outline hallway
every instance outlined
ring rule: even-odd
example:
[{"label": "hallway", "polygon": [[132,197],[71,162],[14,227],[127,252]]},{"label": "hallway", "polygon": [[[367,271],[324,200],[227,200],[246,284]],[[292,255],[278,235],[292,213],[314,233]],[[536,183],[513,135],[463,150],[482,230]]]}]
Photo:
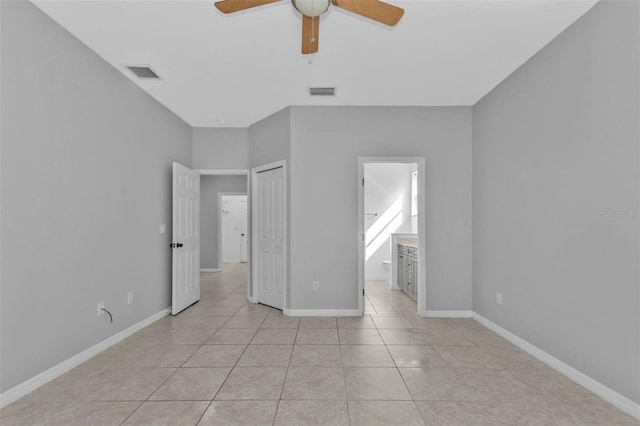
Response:
[{"label": "hallway", "polygon": [[1,425],[296,425],[536,425],[635,425],[636,421],[470,319],[423,319],[416,317],[414,301],[400,291],[389,291],[383,282],[367,282],[366,316],[357,318],[290,318],[267,306],[246,304],[246,265],[226,264],[222,273],[202,273],[202,300],[175,317],[166,317],[0,411]]}]

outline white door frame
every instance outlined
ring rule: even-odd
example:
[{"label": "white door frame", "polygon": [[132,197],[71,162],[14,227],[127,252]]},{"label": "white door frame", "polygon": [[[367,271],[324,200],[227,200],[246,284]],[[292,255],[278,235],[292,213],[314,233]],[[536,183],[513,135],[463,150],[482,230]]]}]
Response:
[{"label": "white door frame", "polygon": [[[259,196],[259,187],[257,184],[258,173],[279,167],[283,167],[283,202],[284,206],[283,213],[283,252],[284,272],[283,276],[284,280],[283,287],[283,313],[288,312],[288,307],[286,301],[289,290],[288,285],[288,262],[287,258],[288,248],[288,234],[287,230],[288,226],[287,203],[288,203],[287,192],[287,164],[286,160],[281,160],[275,162],[256,167],[251,169],[251,186],[256,188],[250,196],[252,202],[251,206],[258,205],[257,200]],[[253,303],[258,303],[258,297],[259,291],[258,287],[257,276],[251,275],[251,289],[253,297],[248,300]],[[250,231],[250,238],[251,242],[250,247],[251,258],[257,258],[258,243],[256,234]],[[257,229],[257,215],[251,213],[251,229]]]},{"label": "white door frame", "polygon": [[[195,169],[202,176],[245,176],[247,179],[247,192],[237,195],[247,195],[247,213],[248,211],[247,231],[251,237],[251,188],[250,169]],[[249,248],[247,255],[247,299],[251,302],[251,291],[252,263],[251,248]],[[221,271],[221,230],[220,215],[218,212],[218,265]],[[249,237],[249,244],[252,245],[252,241]],[[218,210],[220,206],[218,202]],[[218,201],[221,199],[218,196]],[[231,195],[230,193],[226,195]]]},{"label": "white door frame", "polygon": [[[222,247],[221,216],[221,205],[223,196],[247,196],[247,203],[249,202],[249,198],[247,192],[222,192],[218,194],[217,231],[218,235],[218,239],[217,243],[218,247],[218,265],[219,269],[222,269]],[[247,216],[249,215],[249,205],[247,205]],[[247,218],[247,225],[249,224],[248,217]],[[248,233],[249,226],[247,226],[247,233]],[[247,259],[249,256],[247,252]]]},{"label": "white door frame", "polygon": [[365,231],[364,224],[364,163],[412,163],[417,165],[419,182],[418,183],[418,251],[419,255],[418,270],[417,312],[420,317],[427,317],[426,302],[426,255],[426,220],[425,197],[425,157],[358,157],[358,234],[364,237],[358,239],[358,308],[360,315],[364,315],[364,293],[365,261],[364,238]]}]

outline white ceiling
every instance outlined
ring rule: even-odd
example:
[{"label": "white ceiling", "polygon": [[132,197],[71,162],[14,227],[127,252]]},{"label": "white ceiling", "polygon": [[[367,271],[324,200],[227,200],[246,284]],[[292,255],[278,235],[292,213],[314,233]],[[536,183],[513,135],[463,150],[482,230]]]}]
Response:
[{"label": "white ceiling", "polygon": [[[246,127],[289,105],[395,105],[418,106],[472,105],[595,4],[597,0],[469,0],[423,1],[393,0],[389,2],[405,9],[405,15],[396,27],[390,28],[334,7],[321,17],[319,54],[308,56],[301,55],[301,19],[288,0],[229,15],[221,15],[210,0],[130,1],[67,1],[35,0],[37,6],[164,105],[194,127],[220,127],[219,119],[234,127]],[[161,81],[137,80],[123,65],[149,65],[162,77]],[[307,93],[308,86],[337,86],[336,98],[310,98]]]}]

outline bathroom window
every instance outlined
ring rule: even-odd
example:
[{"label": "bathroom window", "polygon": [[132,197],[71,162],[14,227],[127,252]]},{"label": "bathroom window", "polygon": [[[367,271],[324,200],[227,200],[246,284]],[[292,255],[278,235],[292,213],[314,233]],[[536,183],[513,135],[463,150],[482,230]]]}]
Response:
[{"label": "bathroom window", "polygon": [[418,172],[414,171],[412,174],[411,183],[411,216],[418,216],[418,200],[417,202],[418,194]]}]

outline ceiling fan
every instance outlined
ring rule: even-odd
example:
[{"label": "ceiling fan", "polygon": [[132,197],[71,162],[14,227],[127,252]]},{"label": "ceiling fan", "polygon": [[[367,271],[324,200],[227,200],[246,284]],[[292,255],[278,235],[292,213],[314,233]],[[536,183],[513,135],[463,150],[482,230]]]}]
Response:
[{"label": "ceiling fan", "polygon": [[[293,7],[302,14],[302,54],[309,54],[318,52],[319,27],[320,15],[326,12],[331,4],[335,6],[349,11],[389,26],[395,26],[403,15],[405,10],[378,0],[291,0]],[[215,3],[216,8],[226,14],[281,1],[284,0],[223,0]]]}]

